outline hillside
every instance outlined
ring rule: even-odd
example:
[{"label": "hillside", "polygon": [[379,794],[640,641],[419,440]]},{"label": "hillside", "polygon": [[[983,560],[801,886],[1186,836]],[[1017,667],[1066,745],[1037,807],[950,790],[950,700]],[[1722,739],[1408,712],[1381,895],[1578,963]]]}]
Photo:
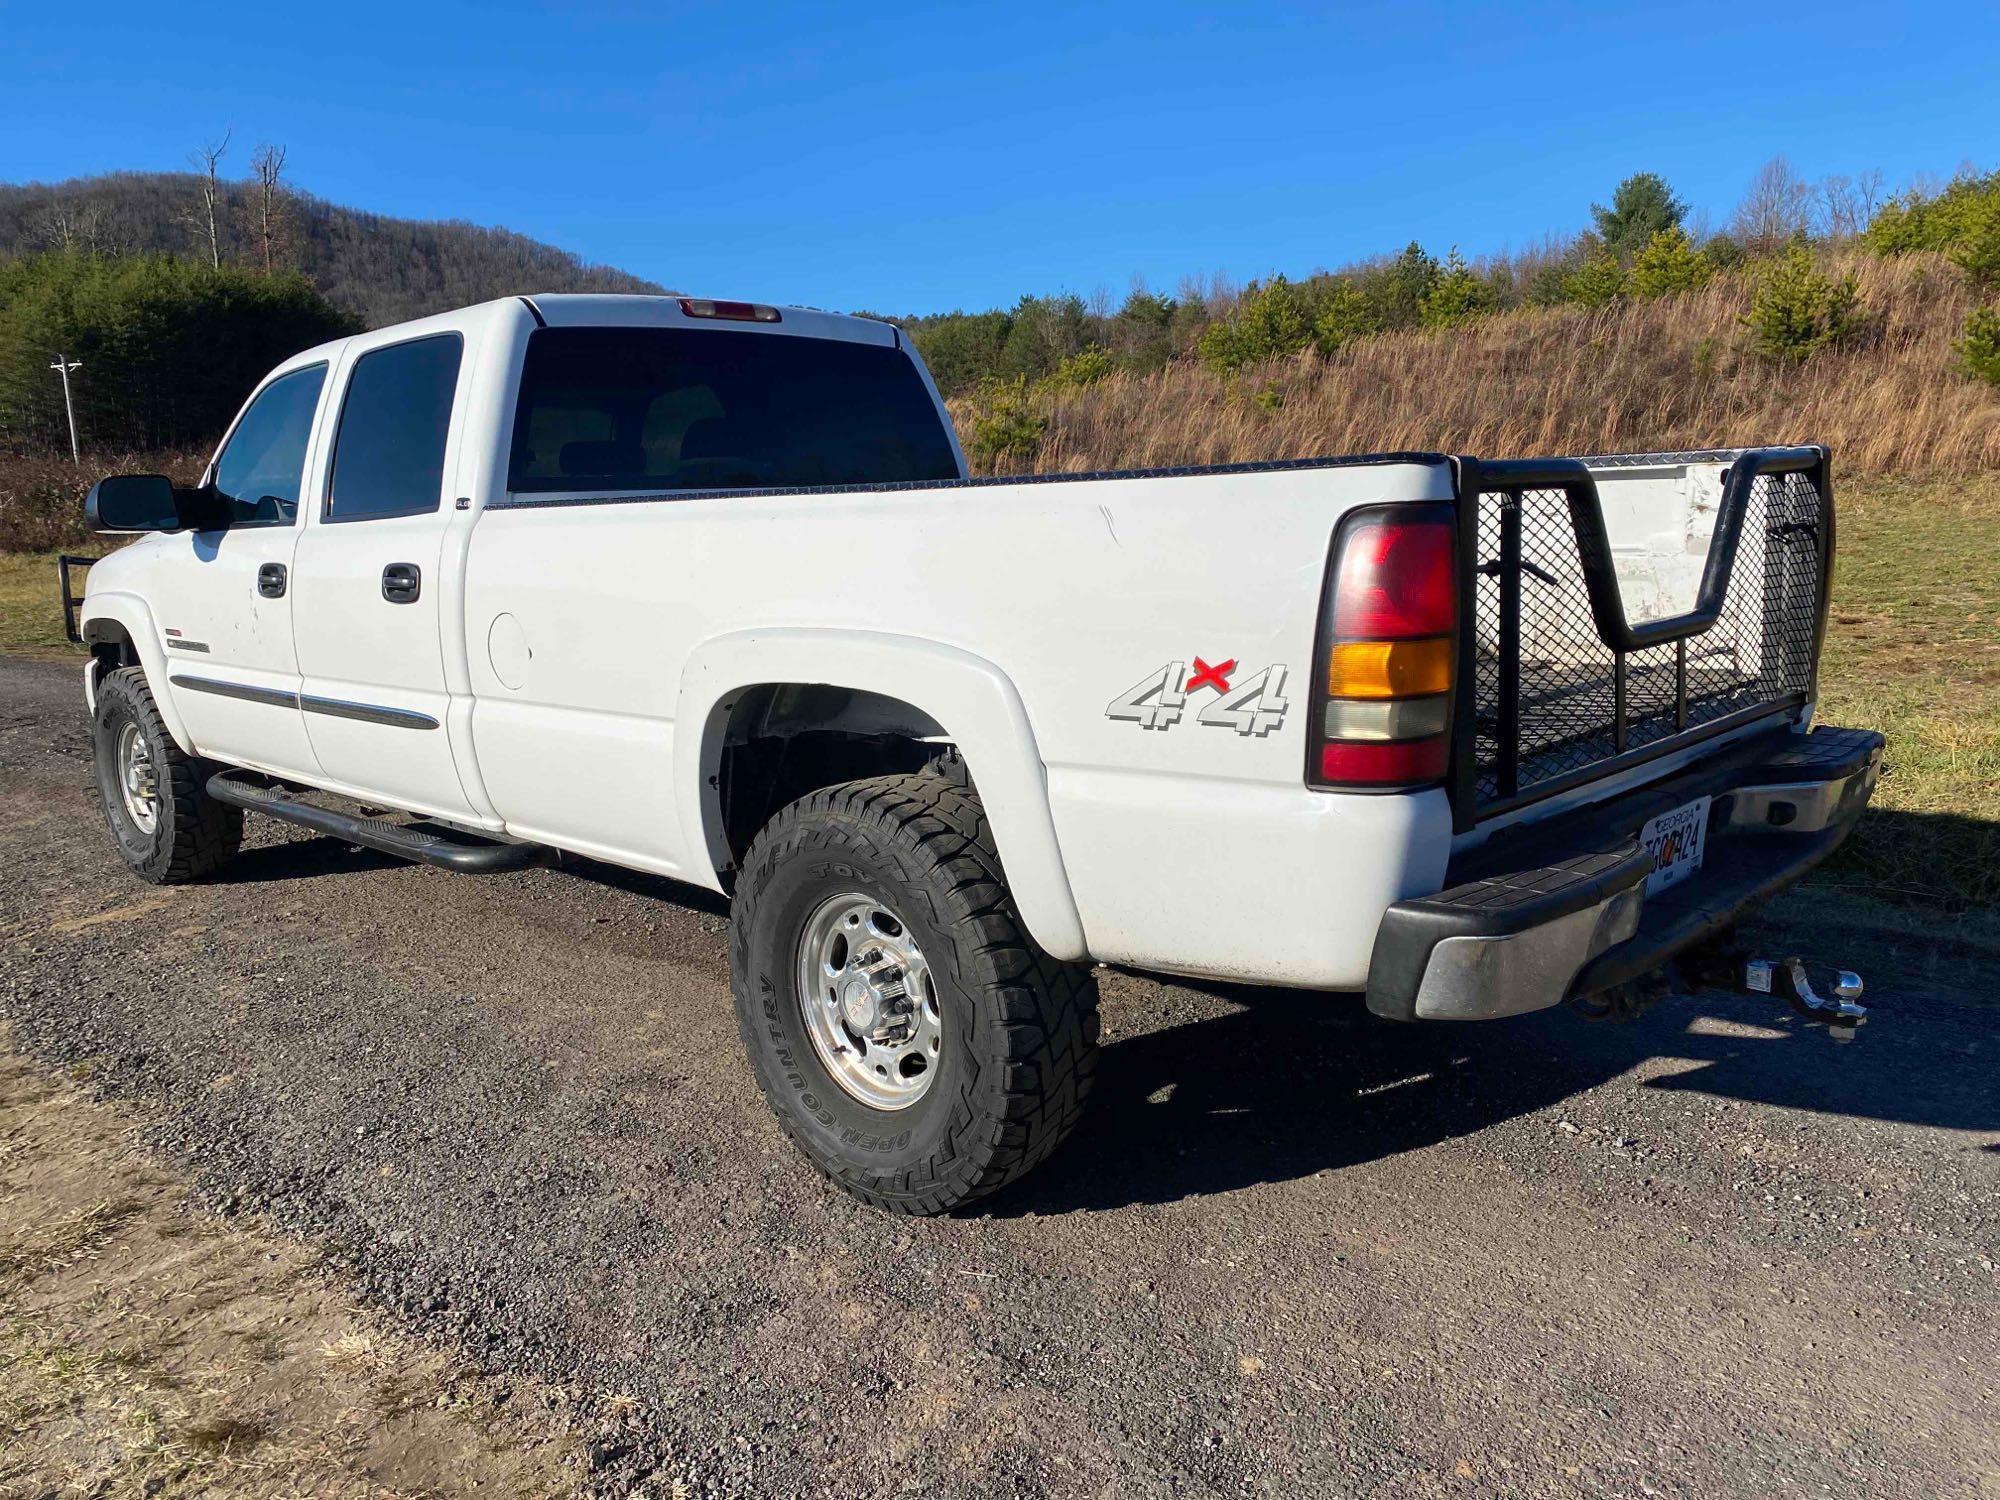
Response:
[{"label": "hillside", "polygon": [[[416,221],[363,212],[287,189],[284,262],[304,272],[323,294],[373,327],[501,296],[533,291],[662,292],[661,286],[616,269],[588,264],[575,254],[503,229],[452,221]],[[68,245],[101,253],[168,253],[191,255],[206,249],[184,220],[190,207],[198,204],[202,179],[191,173],[118,173],[55,183],[0,184],[0,259]],[[224,182],[217,216],[222,252],[226,259],[250,261],[256,255],[254,183]]]},{"label": "hillside", "polygon": [[986,472],[1074,471],[1264,460],[1333,453],[1421,449],[1503,456],[1650,451],[1809,441],[1829,443],[1840,473],[1966,474],[2000,468],[2000,390],[1958,370],[1953,349],[1981,295],[1968,277],[1940,254],[1912,254],[1886,260],[1852,250],[1827,254],[1829,272],[1855,274],[1862,328],[1845,344],[1793,365],[1756,356],[1744,326],[1760,273],[1752,267],[1718,276],[1698,291],[1591,307],[1524,308],[1445,329],[1390,332],[1354,341],[1330,354],[1307,351],[1225,373],[1185,360],[1148,375],[1114,371],[1084,383],[1057,379],[954,398],[951,405],[962,436]]}]

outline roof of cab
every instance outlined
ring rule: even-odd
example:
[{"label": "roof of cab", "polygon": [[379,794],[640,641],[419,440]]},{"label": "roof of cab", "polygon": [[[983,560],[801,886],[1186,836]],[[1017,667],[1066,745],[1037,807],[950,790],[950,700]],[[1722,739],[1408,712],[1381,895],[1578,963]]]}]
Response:
[{"label": "roof of cab", "polygon": [[550,327],[692,327],[836,339],[894,347],[901,339],[895,326],[877,320],[790,306],[777,306],[780,319],[777,323],[754,322],[688,315],[682,308],[683,299],[677,296],[630,294],[556,293],[527,295],[521,299]]}]

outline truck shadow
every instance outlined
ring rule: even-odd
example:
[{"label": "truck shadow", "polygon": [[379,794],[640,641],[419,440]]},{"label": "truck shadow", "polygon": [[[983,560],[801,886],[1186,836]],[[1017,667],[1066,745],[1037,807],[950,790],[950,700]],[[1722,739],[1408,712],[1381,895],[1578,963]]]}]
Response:
[{"label": "truck shadow", "polygon": [[1103,1050],[1091,1115],[1064,1151],[1033,1176],[978,1208],[1002,1217],[1168,1202],[1334,1171],[1465,1136],[1551,1106],[1658,1058],[1667,1063],[1644,1087],[1844,1116],[1970,1131],[2000,1132],[2000,1097],[1979,1054],[1993,1019],[1983,1005],[1896,996],[1849,1042],[1761,998],[1706,995],[1662,1004],[1634,1023],[1591,1022],[1562,1009],[1501,1022],[1403,1025],[1370,1018],[1358,998],[1202,985],[1207,992],[1242,1005],[1235,1013],[1109,1042]]}]

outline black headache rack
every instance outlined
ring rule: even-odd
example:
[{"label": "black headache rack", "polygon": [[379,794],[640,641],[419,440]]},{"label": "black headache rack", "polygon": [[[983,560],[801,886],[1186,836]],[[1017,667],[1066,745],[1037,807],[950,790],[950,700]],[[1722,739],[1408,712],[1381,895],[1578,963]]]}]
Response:
[{"label": "black headache rack", "polygon": [[88,569],[98,558],[63,554],[57,557],[59,593],[66,639],[75,644],[82,644],[83,640],[78,623],[80,609],[84,601],[83,595],[77,593],[73,584],[73,573]]},{"label": "black headache rack", "polygon": [[1826,448],[1815,446],[1603,460],[1599,464],[1728,460],[1694,608],[1678,615],[1633,623],[1626,613],[1596,482],[1584,459],[1458,460],[1461,627],[1450,782],[1458,830],[1765,718],[1799,710],[1812,698],[1825,622],[1835,529]]}]

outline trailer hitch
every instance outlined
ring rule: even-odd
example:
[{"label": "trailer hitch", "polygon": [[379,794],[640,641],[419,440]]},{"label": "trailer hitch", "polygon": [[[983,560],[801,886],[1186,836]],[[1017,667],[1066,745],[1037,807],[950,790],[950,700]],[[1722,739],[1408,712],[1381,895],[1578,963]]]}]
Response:
[{"label": "trailer hitch", "polygon": [[1835,1029],[1834,1035],[1849,1034],[1866,1019],[1868,1009],[1859,1003],[1864,987],[1861,977],[1851,971],[1837,971],[1830,996],[1822,996],[1814,989],[1804,960],[1795,956],[1777,962],[1753,957],[1743,964],[1740,986],[1744,992],[1783,997],[1806,1019],[1821,1021]]}]

